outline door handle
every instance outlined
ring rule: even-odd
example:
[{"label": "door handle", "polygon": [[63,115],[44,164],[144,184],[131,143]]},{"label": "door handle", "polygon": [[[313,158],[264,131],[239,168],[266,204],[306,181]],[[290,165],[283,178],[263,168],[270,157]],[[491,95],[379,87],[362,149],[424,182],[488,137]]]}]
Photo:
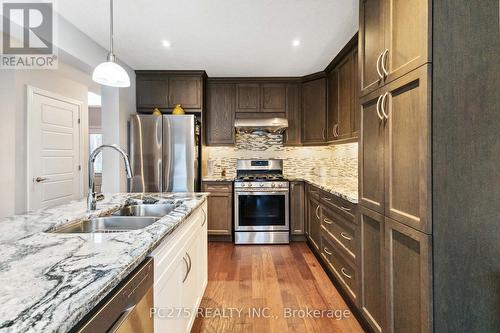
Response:
[{"label": "door handle", "polygon": [[377,73],[379,77],[379,80],[382,80],[383,79],[383,75],[380,70],[380,61],[383,54],[383,52],[381,52],[378,57],[376,65]]},{"label": "door handle", "polygon": [[385,76],[386,78],[389,74],[385,66],[386,57],[389,51],[387,48],[383,53],[382,56],[381,60],[381,64],[382,70]]},{"label": "door handle", "polygon": [[377,102],[376,107],[377,114],[380,120],[383,120],[384,119],[382,115],[380,113],[380,102],[383,96],[381,94],[378,98]]},{"label": "door handle", "polygon": [[389,93],[387,91],[383,96],[380,105],[381,103],[381,111],[385,118],[387,120],[389,116],[388,115],[385,111],[385,102],[387,97]]},{"label": "door handle", "polygon": [[202,207],[202,210],[204,218],[203,222],[201,226],[203,227],[205,224],[207,219],[207,215],[204,209]]},{"label": "door handle", "polygon": [[183,260],[186,266],[186,273],[182,281],[183,284],[185,282],[187,278],[189,273],[189,268],[190,270],[188,262],[185,256],[183,256]]},{"label": "door handle", "polygon": [[41,177],[39,176],[35,178],[34,181],[38,183],[43,182],[49,179],[45,177]]}]

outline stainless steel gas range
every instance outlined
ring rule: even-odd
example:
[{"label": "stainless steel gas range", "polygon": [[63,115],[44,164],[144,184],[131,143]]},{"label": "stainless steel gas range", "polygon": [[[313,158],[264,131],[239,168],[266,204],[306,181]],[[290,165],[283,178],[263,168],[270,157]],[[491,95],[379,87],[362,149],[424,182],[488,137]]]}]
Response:
[{"label": "stainless steel gas range", "polygon": [[283,161],[278,159],[271,159],[267,160],[237,160],[237,176],[234,187],[235,239],[235,244],[266,244],[289,243],[289,182],[283,178]]}]

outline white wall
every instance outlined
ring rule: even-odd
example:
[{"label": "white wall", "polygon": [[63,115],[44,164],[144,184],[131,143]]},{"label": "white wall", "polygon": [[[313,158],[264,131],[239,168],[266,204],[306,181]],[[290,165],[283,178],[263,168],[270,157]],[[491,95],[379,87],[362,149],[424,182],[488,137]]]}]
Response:
[{"label": "white wall", "polygon": [[6,216],[14,214],[15,210],[15,202],[13,198],[15,192],[16,184],[14,180],[16,172],[15,169],[15,153],[16,149],[15,140],[15,123],[16,115],[14,111],[15,101],[13,97],[15,93],[14,85],[12,83],[14,80],[14,71],[0,71],[0,150],[0,216]]},{"label": "white wall", "polygon": [[[84,190],[87,185],[88,137],[88,119],[87,96],[88,90],[98,93],[102,89],[91,80],[91,74],[94,67],[106,59],[107,51],[60,16],[57,45],[59,49],[59,68],[55,70],[0,70],[0,131],[2,143],[0,147],[0,217],[25,213],[27,208],[26,192],[27,184],[27,171],[26,158],[27,144],[26,140],[27,130],[26,85],[29,85],[69,97],[81,101],[84,106],[81,117],[83,146],[85,159],[82,163],[84,175]],[[108,136],[113,142],[120,144],[123,148],[127,148],[127,122],[129,114],[135,112],[135,76],[133,70],[122,63],[131,77],[132,87],[120,89],[113,98],[107,103],[103,97],[103,118],[108,117],[110,121],[103,125],[103,134]],[[109,157],[104,156],[103,164],[109,163],[111,167],[107,169],[103,177],[110,177],[110,183],[106,190],[113,192],[122,191],[126,189],[123,173],[113,168],[113,159],[118,158],[114,155]],[[104,104],[110,106],[105,108]]]},{"label": "white wall", "polygon": [[[131,87],[127,89],[107,87],[102,88],[102,114],[103,144],[117,144],[125,150],[128,150],[128,120],[131,114],[136,113],[135,100],[135,73],[129,70],[129,75],[131,78]],[[103,151],[102,192],[126,192],[127,188],[127,183],[123,160],[116,151],[108,150]]]}]

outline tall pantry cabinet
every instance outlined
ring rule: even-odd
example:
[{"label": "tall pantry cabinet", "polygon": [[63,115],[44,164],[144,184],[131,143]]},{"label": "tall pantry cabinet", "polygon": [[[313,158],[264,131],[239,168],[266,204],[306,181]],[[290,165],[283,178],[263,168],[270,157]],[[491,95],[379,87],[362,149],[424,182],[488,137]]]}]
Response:
[{"label": "tall pantry cabinet", "polygon": [[498,314],[500,257],[499,189],[500,142],[498,136],[500,125],[499,101],[500,75],[499,1],[442,0],[361,0],[359,42],[360,104],[359,190],[361,241],[361,288],[358,307],[374,332],[495,332],[500,330],[500,318]]},{"label": "tall pantry cabinet", "polygon": [[359,60],[360,76],[360,117],[361,121],[359,157],[360,169],[359,193],[361,237],[361,287],[360,310],[373,330],[379,332],[428,332],[432,330],[431,295],[431,237],[432,230],[431,179],[431,70],[430,43],[431,1],[415,0],[406,1],[390,0],[360,0]]}]

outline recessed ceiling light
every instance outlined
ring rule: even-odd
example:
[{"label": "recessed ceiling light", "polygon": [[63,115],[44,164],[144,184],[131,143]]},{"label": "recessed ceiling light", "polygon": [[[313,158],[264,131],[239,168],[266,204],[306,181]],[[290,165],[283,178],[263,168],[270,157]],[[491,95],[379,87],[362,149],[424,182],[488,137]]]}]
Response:
[{"label": "recessed ceiling light", "polygon": [[292,45],[295,47],[301,46],[300,45],[301,43],[299,39],[296,39],[292,41]]},{"label": "recessed ceiling light", "polygon": [[163,40],[162,43],[163,46],[167,48],[168,48],[172,45],[171,44],[168,40]]}]

